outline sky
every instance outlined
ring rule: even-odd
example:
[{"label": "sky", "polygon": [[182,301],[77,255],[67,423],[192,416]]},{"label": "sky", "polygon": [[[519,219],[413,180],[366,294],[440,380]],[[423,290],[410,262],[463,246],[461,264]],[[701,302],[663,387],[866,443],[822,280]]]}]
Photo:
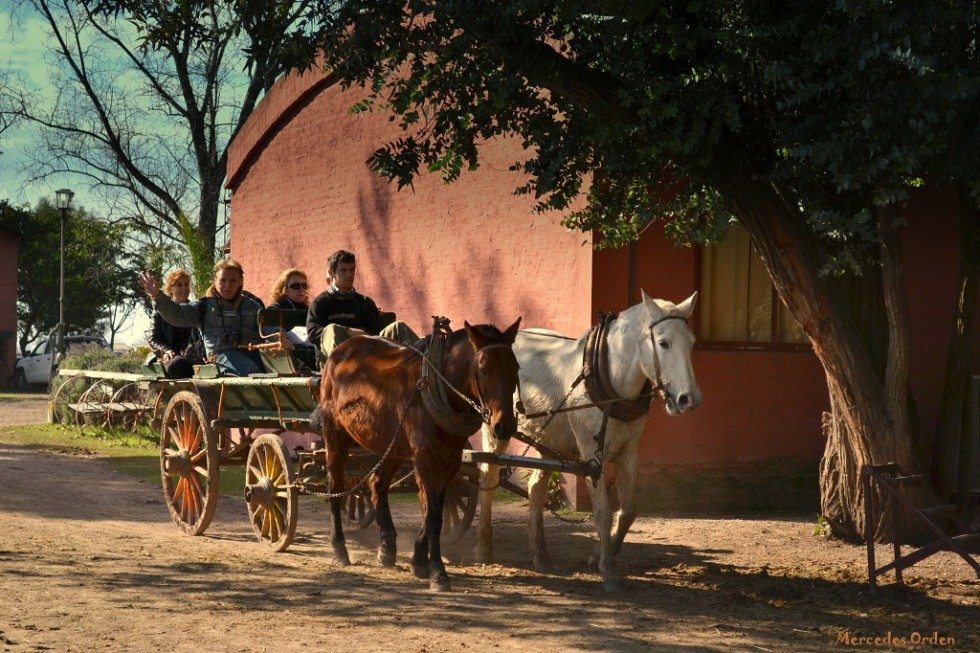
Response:
[{"label": "sky", "polygon": [[[0,0],[0,72],[9,71],[16,74],[22,84],[35,89],[45,89],[49,72],[44,60],[47,52],[47,33],[38,17],[32,17],[26,7],[18,7],[10,0]],[[28,175],[21,169],[28,160],[26,154],[34,147],[36,135],[30,127],[5,131],[0,138],[0,197],[15,205],[36,204],[43,196],[53,200],[56,189],[69,188],[76,192],[72,206],[82,205],[97,215],[100,209],[79,181],[68,176],[54,177],[28,185]],[[116,336],[116,344],[140,345],[145,343],[144,333],[149,326],[149,318],[138,308],[134,316]],[[11,19],[16,11],[16,20]]]}]

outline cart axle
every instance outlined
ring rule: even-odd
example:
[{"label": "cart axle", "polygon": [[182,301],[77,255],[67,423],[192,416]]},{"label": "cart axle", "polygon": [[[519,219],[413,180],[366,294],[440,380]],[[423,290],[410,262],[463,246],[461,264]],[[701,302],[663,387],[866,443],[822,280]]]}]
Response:
[{"label": "cart axle", "polygon": [[571,473],[578,476],[589,477],[595,482],[602,473],[601,467],[594,461],[566,461],[514,455],[510,454],[469,450],[463,450],[461,462],[479,464],[483,463],[503,466],[536,469],[552,472]]}]

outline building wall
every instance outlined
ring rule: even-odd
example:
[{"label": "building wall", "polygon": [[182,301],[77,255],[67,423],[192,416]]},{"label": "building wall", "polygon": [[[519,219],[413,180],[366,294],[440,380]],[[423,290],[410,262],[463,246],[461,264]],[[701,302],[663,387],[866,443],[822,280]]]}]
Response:
[{"label": "building wall", "polygon": [[[482,151],[481,168],[448,185],[429,174],[399,192],[364,165],[371,151],[399,135],[383,114],[351,115],[347,110],[360,96],[355,92],[343,92],[322,75],[310,73],[278,82],[230,149],[229,180],[232,196],[231,253],[245,265],[247,287],[263,296],[279,271],[292,265],[308,271],[316,293],[325,288],[323,271],[328,253],[342,247],[358,254],[358,288],[422,332],[427,332],[432,314],[446,314],[455,323],[489,321],[504,327],[522,314],[524,327],[540,326],[579,335],[595,322],[596,311],[619,311],[640,300],[641,287],[652,296],[679,302],[697,290],[696,250],[676,247],[654,226],[632,247],[592,251],[590,235],[563,230],[556,215],[534,215],[529,201],[511,193],[520,180],[507,170],[522,151],[509,141],[489,143]],[[657,406],[652,410],[640,447],[640,505],[645,509],[666,508],[708,511],[818,508],[817,468],[824,446],[820,415],[829,408],[824,373],[812,350],[772,351],[697,347],[693,363],[703,394],[703,405],[692,415],[672,418]],[[924,428],[936,428],[938,395],[952,321],[958,241],[956,194],[925,188],[911,202],[905,244],[915,352],[913,384]],[[566,478],[566,488],[580,507],[587,503],[585,483]]]},{"label": "building wall", "polygon": [[431,315],[446,315],[458,329],[464,319],[474,323],[490,322],[504,328],[522,315],[524,327],[543,326],[574,332],[590,324],[588,297],[591,280],[591,254],[588,237],[561,228],[558,216],[533,214],[529,199],[512,194],[520,179],[507,169],[522,151],[511,142],[488,143],[480,169],[447,186],[435,175],[422,175],[411,188],[397,189],[370,171],[365,163],[371,152],[396,135],[385,116],[371,113],[352,116],[347,110],[360,96],[356,91],[344,92],[312,73],[277,84],[231,149],[229,172],[232,195],[231,255],[244,263],[247,287],[264,298],[280,270],[293,266],[306,270],[317,293],[325,289],[326,258],[337,249],[348,249],[357,255],[357,289],[373,298],[383,310],[393,310],[421,334],[431,331]]},{"label": "building wall", "polygon": [[10,232],[0,228],[0,388],[7,388],[16,362],[17,322],[16,308],[18,277],[17,269],[18,263],[18,238]]},{"label": "building wall", "polygon": [[[640,444],[639,501],[646,508],[690,509],[705,512],[756,509],[818,509],[817,466],[825,444],[821,429],[821,413],[829,408],[823,371],[812,351],[768,351],[695,347],[693,365],[703,397],[702,405],[690,415],[671,417],[656,403],[652,409]],[[640,288],[652,296],[680,303],[697,289],[695,248],[675,246],[664,234],[662,227],[654,226],[633,247],[596,251],[594,267],[593,307],[595,311],[619,311],[640,300]],[[583,494],[585,485],[578,483],[577,492]]]}]

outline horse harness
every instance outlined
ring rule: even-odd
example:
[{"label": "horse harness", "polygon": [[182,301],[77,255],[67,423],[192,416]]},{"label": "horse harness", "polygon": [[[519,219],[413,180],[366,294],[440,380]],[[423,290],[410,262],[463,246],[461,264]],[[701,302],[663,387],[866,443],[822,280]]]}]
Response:
[{"label": "horse harness", "polygon": [[[602,473],[606,432],[609,418],[624,422],[631,422],[645,417],[654,396],[659,394],[666,402],[666,385],[661,378],[661,368],[654,331],[655,327],[668,320],[678,320],[687,321],[686,317],[678,315],[668,315],[653,321],[648,327],[654,358],[654,383],[646,379],[639,395],[631,398],[624,398],[618,394],[612,384],[610,376],[609,351],[607,340],[609,326],[618,316],[614,313],[600,313],[598,324],[589,331],[584,349],[582,370],[556,408],[532,414],[526,414],[520,400],[516,409],[527,420],[545,416],[549,417],[539,430],[543,431],[558,413],[593,407],[602,408],[603,416],[600,428],[593,438],[596,444],[595,457],[587,462],[587,474],[596,486]],[[528,434],[518,431],[515,437],[529,446],[533,446],[544,455],[560,460],[564,458],[535,440]],[[586,393],[591,402],[566,408],[565,404],[578,385],[585,381]]]},{"label": "horse harness", "polygon": [[[417,392],[413,392],[404,409],[397,428],[386,450],[371,470],[365,474],[357,485],[340,492],[307,492],[313,495],[331,498],[346,497],[364,486],[367,479],[377,472],[394,449],[399,434],[403,429],[404,421],[415,398],[420,394],[426,409],[440,428],[448,434],[458,437],[467,437],[480,428],[481,423],[490,424],[490,412],[483,404],[482,390],[477,380],[480,406],[453,386],[439,371],[443,359],[445,342],[452,331],[447,317],[433,316],[434,324],[432,337],[427,338],[428,345],[421,348],[407,346],[422,358],[419,380],[416,385]],[[476,413],[454,411],[449,404],[447,389],[452,391],[467,402]],[[491,344],[480,348],[476,353],[497,347],[512,349],[511,345],[501,344]],[[414,473],[415,470],[392,484],[396,485]],[[429,378],[429,370],[437,377],[433,382]]]},{"label": "horse harness", "polygon": [[[417,387],[421,394],[425,407],[440,429],[454,437],[467,438],[480,428],[481,424],[490,424],[490,411],[485,405],[481,386],[477,377],[477,391],[480,401],[479,405],[448,382],[439,370],[443,361],[445,344],[452,331],[447,318],[433,315],[434,325],[427,352],[411,347],[422,358],[419,381]],[[468,403],[474,412],[455,410],[449,405],[449,390]],[[498,343],[486,345],[478,349],[476,354],[492,348],[503,348],[512,349],[511,345]],[[435,379],[430,379],[430,372],[434,375]]]}]

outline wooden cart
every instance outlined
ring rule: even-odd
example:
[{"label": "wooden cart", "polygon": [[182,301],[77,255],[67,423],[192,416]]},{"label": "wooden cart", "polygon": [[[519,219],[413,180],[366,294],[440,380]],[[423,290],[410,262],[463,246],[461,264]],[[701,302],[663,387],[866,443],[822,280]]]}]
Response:
[{"label": "wooden cart", "polygon": [[[296,362],[282,345],[282,327],[289,328],[289,311],[267,311],[265,316],[279,320],[280,338],[261,351],[271,372],[243,377],[219,377],[213,365],[202,366],[193,379],[175,380],[164,378],[161,367],[146,367],[142,375],[66,369],[59,371],[60,382],[52,400],[51,420],[65,425],[128,428],[142,421],[159,429],[161,478],[168,509],[176,525],[187,534],[200,535],[208,528],[216,509],[220,471],[223,465],[245,465],[244,493],[251,523],[258,539],[278,551],[287,549],[296,532],[299,495],[327,496],[324,449],[289,450],[281,437],[284,432],[314,433],[309,420],[319,396],[319,376],[297,376]],[[476,511],[479,475],[475,464],[463,466],[447,497],[445,513],[445,537],[448,542],[464,536]],[[363,529],[375,520],[365,478],[378,458],[360,449],[352,454],[347,469],[348,486],[344,493],[345,513],[350,521]],[[411,465],[407,465],[393,490],[416,492]]]}]

